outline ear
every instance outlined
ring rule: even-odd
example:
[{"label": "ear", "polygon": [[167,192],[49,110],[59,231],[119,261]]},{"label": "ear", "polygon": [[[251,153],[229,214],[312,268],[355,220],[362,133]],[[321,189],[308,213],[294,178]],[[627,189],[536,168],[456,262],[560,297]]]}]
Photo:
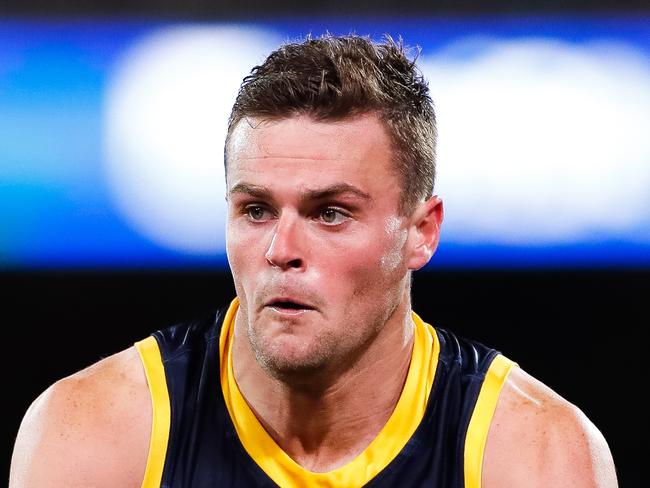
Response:
[{"label": "ear", "polygon": [[443,202],[439,197],[434,195],[418,207],[413,213],[410,219],[408,241],[409,255],[407,259],[407,264],[409,269],[414,270],[420,269],[427,264],[437,249],[440,234],[440,230],[444,215]]}]

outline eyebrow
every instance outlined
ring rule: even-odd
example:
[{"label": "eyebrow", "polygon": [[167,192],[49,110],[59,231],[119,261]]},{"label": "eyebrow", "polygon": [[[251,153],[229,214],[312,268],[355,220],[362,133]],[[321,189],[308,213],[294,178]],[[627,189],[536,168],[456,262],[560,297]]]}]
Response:
[{"label": "eyebrow", "polygon": [[244,194],[252,196],[258,198],[270,198],[271,194],[269,190],[262,186],[253,185],[246,183],[238,183],[228,192],[230,195],[235,194]]},{"label": "eyebrow", "polygon": [[[306,190],[300,197],[301,203],[316,200],[321,200],[335,197],[347,194],[351,194],[358,198],[367,201],[372,201],[372,197],[367,193],[352,185],[345,183],[338,183],[322,188]],[[253,197],[264,199],[272,199],[271,191],[265,187],[242,182],[236,184],[229,192],[230,195],[240,193],[249,195]]]}]

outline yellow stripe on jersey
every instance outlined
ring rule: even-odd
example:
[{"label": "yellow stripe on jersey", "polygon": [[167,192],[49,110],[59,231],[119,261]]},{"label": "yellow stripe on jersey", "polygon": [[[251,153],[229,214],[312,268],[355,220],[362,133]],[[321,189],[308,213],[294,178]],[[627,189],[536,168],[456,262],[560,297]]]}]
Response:
[{"label": "yellow stripe on jersey", "polygon": [[431,326],[424,323],[417,315],[413,313],[414,331],[414,344],[411,362],[403,391],[394,410],[386,424],[374,440],[356,458],[346,465],[326,473],[316,473],[306,470],[287,455],[275,442],[259,422],[243,397],[235,381],[232,364],[232,341],[235,317],[239,303],[234,299],[225,317],[220,340],[221,366],[221,384],[227,407],[239,437],[246,451],[274,482],[284,488],[305,487],[324,487],[361,486],[370,481],[396,457],[412,436],[424,415],[429,394],[434,380],[440,347],[437,335]]},{"label": "yellow stripe on jersey", "polygon": [[464,460],[464,476],[466,488],[481,488],[481,478],[484,453],[488,433],[500,393],[511,370],[517,365],[512,361],[499,354],[493,360],[487,372],[478,397],[469,425],[465,441]]},{"label": "yellow stripe on jersey", "polygon": [[152,400],[152,422],[150,444],[142,488],[160,488],[170,430],[171,409],[164,368],[158,344],[154,337],[151,336],[135,344],[142,361]]}]

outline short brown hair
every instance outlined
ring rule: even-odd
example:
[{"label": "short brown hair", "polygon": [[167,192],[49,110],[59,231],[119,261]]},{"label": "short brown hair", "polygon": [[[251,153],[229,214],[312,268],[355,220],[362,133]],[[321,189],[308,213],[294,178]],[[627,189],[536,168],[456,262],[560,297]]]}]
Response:
[{"label": "short brown hair", "polygon": [[427,83],[415,65],[415,59],[409,61],[402,42],[395,42],[387,35],[383,43],[375,44],[368,38],[355,35],[337,36],[326,35],[315,39],[308,37],[302,42],[285,44],[270,54],[262,64],[253,68],[250,75],[244,78],[230,116],[226,141],[226,153],[232,131],[239,121],[247,117],[258,117],[264,119],[276,119],[305,114],[321,121],[346,119],[358,115],[376,112],[388,130],[397,160],[396,165],[402,181],[401,213],[409,214],[418,202],[432,196],[435,173],[436,122]]}]

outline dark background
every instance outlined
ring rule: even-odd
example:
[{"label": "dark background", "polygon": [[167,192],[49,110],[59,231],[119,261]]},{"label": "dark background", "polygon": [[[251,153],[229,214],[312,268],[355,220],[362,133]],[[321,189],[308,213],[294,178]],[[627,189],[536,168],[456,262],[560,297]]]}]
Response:
[{"label": "dark background", "polygon": [[[647,384],[642,368],[642,359],[645,355],[644,328],[648,324],[646,308],[650,279],[650,271],[432,271],[416,273],[413,294],[415,311],[432,324],[481,341],[500,350],[583,410],[602,431],[612,448],[622,487],[641,487],[647,449],[644,435],[648,430],[647,405],[640,397]],[[0,273],[0,287],[5,328],[6,415],[9,421],[3,424],[3,469],[8,469],[10,450],[22,415],[32,400],[52,382],[102,358],[123,349],[157,329],[228,303],[234,295],[230,275],[218,272],[88,272]]]},{"label": "dark background", "polygon": [[[414,288],[414,307],[429,323],[481,341],[500,350],[579,407],[595,422],[610,443],[622,487],[641,487],[647,449],[644,441],[648,431],[648,409],[640,398],[647,385],[641,362],[645,354],[644,327],[648,325],[647,305],[650,288],[650,269],[553,271],[451,270],[435,271],[435,262],[429,271],[417,273]],[[132,344],[152,331],[228,303],[234,295],[230,277],[221,271],[57,271],[0,271],[0,291],[5,335],[4,362],[6,419],[2,440],[2,477],[7,478],[10,454],[21,417],[32,400],[52,382]],[[0,17],[87,17],[196,19],[210,21],[238,19],[253,20],[290,15],[361,16],[559,14],[628,15],[649,10],[647,2],[639,0],[579,0],[557,1],[471,0],[428,2],[412,0],[390,1],[260,1],[101,0],[97,1],[36,0],[10,1],[0,0]]]},{"label": "dark background", "polygon": [[646,0],[442,0],[438,1],[416,0],[347,0],[343,1],[325,0],[277,0],[273,1],[259,0],[113,0],[0,0],[0,15],[30,15],[49,16],[53,15],[96,16],[100,15],[193,18],[209,20],[223,20],[237,17],[248,20],[287,15],[331,15],[335,16],[356,15],[368,16],[385,15],[393,17],[405,15],[473,14],[534,13],[601,13],[646,11],[650,9]]}]

